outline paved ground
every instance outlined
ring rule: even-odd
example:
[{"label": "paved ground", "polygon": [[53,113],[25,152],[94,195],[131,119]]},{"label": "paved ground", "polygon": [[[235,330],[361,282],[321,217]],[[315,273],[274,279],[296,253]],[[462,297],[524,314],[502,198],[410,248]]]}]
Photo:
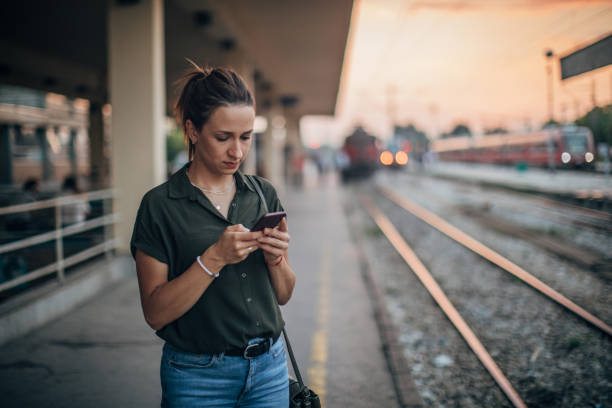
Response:
[{"label": "paved ground", "polygon": [[[369,300],[359,273],[355,250],[350,240],[340,205],[339,189],[332,183],[324,187],[308,187],[300,191],[288,191],[283,194],[292,238],[290,257],[298,278],[294,298],[283,310],[289,334],[302,370],[310,385],[320,393],[328,407],[396,407],[397,403],[391,379],[386,367]],[[162,343],[145,324],[141,314],[136,278],[130,278],[116,284],[67,315],[27,335],[0,348],[0,406],[5,407],[148,407],[158,405],[160,396],[158,369]]]}]

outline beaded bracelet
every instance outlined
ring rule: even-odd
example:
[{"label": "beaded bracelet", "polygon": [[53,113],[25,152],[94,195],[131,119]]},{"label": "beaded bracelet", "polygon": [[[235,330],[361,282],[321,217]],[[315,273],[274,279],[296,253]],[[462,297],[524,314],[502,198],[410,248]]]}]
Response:
[{"label": "beaded bracelet", "polygon": [[205,272],[214,278],[215,278],[219,277],[219,273],[214,274],[201,262],[200,257],[198,255],[196,259],[198,263]]}]

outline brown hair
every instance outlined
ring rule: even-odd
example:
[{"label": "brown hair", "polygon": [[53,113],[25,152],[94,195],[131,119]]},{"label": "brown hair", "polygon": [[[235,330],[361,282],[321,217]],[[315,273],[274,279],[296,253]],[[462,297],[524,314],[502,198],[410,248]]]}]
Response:
[{"label": "brown hair", "polygon": [[177,121],[181,123],[186,141],[189,147],[189,160],[193,159],[195,147],[187,135],[187,120],[191,120],[197,131],[201,130],[216,109],[221,106],[240,105],[254,106],[254,99],[244,80],[234,71],[230,68],[218,67],[213,68],[207,67],[201,68],[191,60],[187,59],[195,68],[184,75],[178,82],[182,89],[174,108]]}]

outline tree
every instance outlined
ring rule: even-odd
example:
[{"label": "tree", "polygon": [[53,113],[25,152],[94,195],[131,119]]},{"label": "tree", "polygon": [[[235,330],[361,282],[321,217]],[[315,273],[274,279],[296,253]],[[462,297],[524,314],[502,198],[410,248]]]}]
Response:
[{"label": "tree", "polygon": [[455,127],[451,132],[450,134],[454,136],[471,136],[471,132],[468,126],[464,124],[459,124],[455,126]]},{"label": "tree", "polygon": [[612,145],[612,104],[602,107],[595,107],[585,115],[574,122],[578,125],[588,127],[593,134],[595,144],[603,143],[607,143],[608,145]]},{"label": "tree", "polygon": [[414,152],[424,152],[427,148],[429,144],[429,140],[425,132],[416,128],[413,124],[409,124],[405,126],[395,126],[394,131],[394,140],[398,143],[409,142]]},{"label": "tree", "polygon": [[168,132],[166,136],[166,153],[167,163],[171,163],[178,155],[182,151],[186,149],[185,143],[182,131],[178,126]]},{"label": "tree", "polygon": [[553,128],[557,127],[561,125],[561,123],[554,120],[554,119],[550,119],[542,125],[541,129]]},{"label": "tree", "polygon": [[485,128],[484,134],[487,135],[500,134],[504,134],[508,133],[508,130],[502,127],[494,127],[496,128],[486,129]]}]

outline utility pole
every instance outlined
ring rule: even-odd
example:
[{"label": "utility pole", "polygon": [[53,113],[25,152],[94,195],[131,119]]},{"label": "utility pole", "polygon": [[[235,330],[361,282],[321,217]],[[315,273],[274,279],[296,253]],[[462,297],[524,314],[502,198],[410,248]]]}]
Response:
[{"label": "utility pole", "polygon": [[397,117],[396,95],[397,87],[393,84],[388,84],[387,89],[387,115],[393,129],[392,138],[396,137],[394,133],[395,132],[395,128]]},{"label": "utility pole", "polygon": [[553,88],[552,65],[552,58],[554,54],[552,50],[549,49],[545,51],[545,55],[547,63],[546,67],[548,88],[548,116],[549,122],[554,120],[554,111],[553,92]]},{"label": "utility pole", "polygon": [[[549,49],[545,51],[546,63],[547,78],[548,88],[548,110],[549,122],[554,121],[554,114],[553,91],[552,64],[552,58],[554,54],[552,50]],[[550,171],[554,172],[555,170],[553,154],[554,156],[554,147],[552,137],[549,137],[547,149],[548,163]]]}]

